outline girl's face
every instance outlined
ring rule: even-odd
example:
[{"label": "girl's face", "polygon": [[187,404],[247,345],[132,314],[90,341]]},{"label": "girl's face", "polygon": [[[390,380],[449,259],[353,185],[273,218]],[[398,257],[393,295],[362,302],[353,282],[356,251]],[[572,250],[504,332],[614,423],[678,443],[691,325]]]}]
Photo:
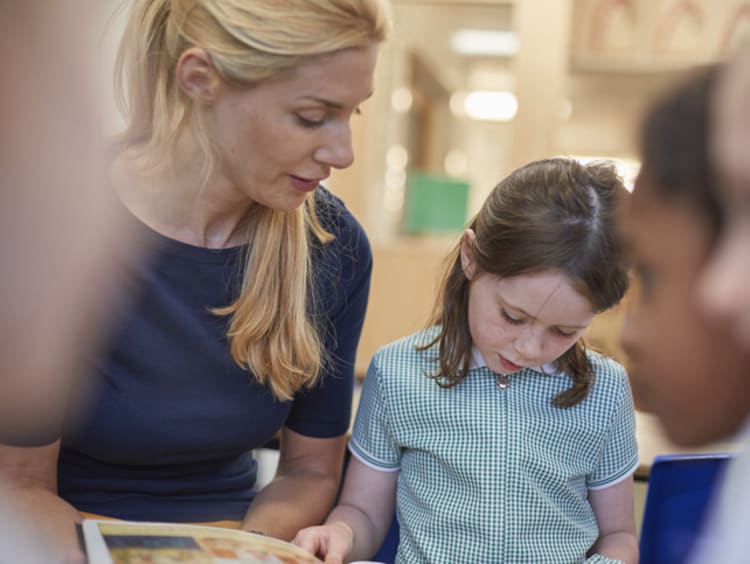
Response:
[{"label": "girl's face", "polygon": [[503,278],[499,276],[478,272],[469,243],[474,234],[470,231],[464,236],[461,249],[462,267],[470,285],[469,290],[468,318],[469,328],[474,344],[480,351],[488,367],[496,373],[509,374],[527,367],[541,366],[557,359],[579,339],[594,317],[594,312],[591,303],[574,288],[564,273],[554,270]]},{"label": "girl's face", "polygon": [[697,304],[697,282],[711,247],[711,230],[703,217],[686,204],[662,197],[651,187],[649,178],[640,175],[633,196],[623,210],[620,220],[621,231],[631,251],[635,268],[639,277],[638,291],[632,297],[622,335],[622,346],[628,356],[628,368],[636,403],[639,409],[657,414],[669,438],[682,445],[695,445],[723,438],[737,429],[745,415],[750,394],[750,380],[746,374],[748,357],[720,331],[707,322]]},{"label": "girl's face", "polygon": [[259,203],[273,209],[284,210],[294,209],[336,168],[346,168],[354,161],[350,121],[361,105],[372,93],[378,46],[374,43],[366,48],[344,50],[320,57],[251,88],[219,87],[215,100],[206,111],[205,126],[216,157],[217,177],[237,199]]}]

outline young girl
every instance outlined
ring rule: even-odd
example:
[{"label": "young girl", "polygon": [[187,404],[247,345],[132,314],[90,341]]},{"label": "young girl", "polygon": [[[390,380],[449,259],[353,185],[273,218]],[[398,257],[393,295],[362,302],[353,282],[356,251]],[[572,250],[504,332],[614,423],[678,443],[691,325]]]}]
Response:
[{"label": "young girl", "polygon": [[385,536],[395,505],[400,528],[397,562],[551,562],[637,562],[631,475],[638,464],[632,398],[626,374],[621,365],[585,349],[580,338],[596,314],[617,304],[629,285],[626,269],[614,235],[613,213],[625,189],[611,164],[584,164],[560,158],[534,162],[515,171],[495,188],[457,246],[442,289],[434,326],[379,349],[370,365],[350,445],[352,455],[340,501],[323,526],[300,530],[294,542],[330,562],[371,557]]}]

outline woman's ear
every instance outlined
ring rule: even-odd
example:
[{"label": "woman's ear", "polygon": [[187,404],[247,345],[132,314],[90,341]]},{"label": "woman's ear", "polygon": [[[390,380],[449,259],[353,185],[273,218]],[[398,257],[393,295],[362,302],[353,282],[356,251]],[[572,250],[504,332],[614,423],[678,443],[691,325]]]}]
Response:
[{"label": "woman's ear", "polygon": [[215,101],[218,89],[222,82],[207,52],[201,48],[193,47],[183,52],[177,63],[175,72],[178,85],[184,94],[198,104],[210,105]]},{"label": "woman's ear", "polygon": [[476,263],[473,249],[476,238],[475,232],[471,229],[467,229],[462,236],[460,247],[460,257],[462,269],[467,279],[471,280],[474,276],[476,272]]}]

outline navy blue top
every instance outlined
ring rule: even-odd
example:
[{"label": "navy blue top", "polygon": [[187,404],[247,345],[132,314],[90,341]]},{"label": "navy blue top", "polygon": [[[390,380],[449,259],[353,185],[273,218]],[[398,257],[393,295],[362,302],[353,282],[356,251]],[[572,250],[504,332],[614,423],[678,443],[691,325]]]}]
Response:
[{"label": "navy blue top", "polygon": [[63,436],[58,468],[58,493],[79,510],[126,519],[184,521],[241,520],[254,496],[257,466],[250,451],[267,443],[283,425],[307,437],[333,437],[346,433],[350,420],[354,359],[366,309],[372,265],[371,249],[363,229],[338,198],[321,188],[316,191],[316,206],[322,225],[337,238],[327,245],[313,244],[315,306],[329,360],[318,386],[298,392],[292,402],[280,402],[232,359],[225,334],[229,320],[211,313],[210,308],[230,304],[238,295],[245,247],[213,250],[182,243],[151,232],[156,242],[156,251],[134,268],[136,287],[116,320],[113,337],[103,356],[95,360],[95,375],[88,383],[86,401],[73,408]]}]

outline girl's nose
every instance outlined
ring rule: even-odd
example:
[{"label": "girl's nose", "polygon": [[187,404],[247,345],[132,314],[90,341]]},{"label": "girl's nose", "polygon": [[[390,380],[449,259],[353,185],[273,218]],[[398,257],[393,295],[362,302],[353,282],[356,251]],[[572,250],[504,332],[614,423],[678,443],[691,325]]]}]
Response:
[{"label": "girl's nose", "polygon": [[534,328],[530,326],[526,326],[520,333],[515,340],[515,350],[524,358],[522,359],[532,361],[539,358],[542,346],[541,340],[542,338],[538,331]]}]

